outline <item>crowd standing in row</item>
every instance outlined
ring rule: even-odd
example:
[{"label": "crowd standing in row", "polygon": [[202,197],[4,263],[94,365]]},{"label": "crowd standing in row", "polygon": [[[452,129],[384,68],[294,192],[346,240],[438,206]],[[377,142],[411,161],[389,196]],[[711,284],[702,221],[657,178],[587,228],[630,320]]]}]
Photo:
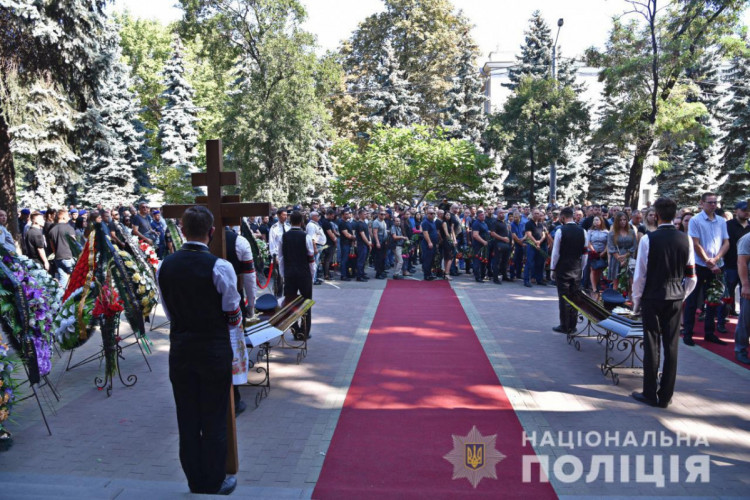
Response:
[{"label": "crowd standing in row", "polygon": [[[518,205],[479,206],[450,203],[445,199],[439,203],[410,207],[378,204],[337,206],[312,203],[309,207],[291,206],[274,209],[270,215],[245,221],[256,239],[264,240],[284,277],[282,236],[292,228],[286,218],[297,210],[304,216],[302,226],[311,240],[314,251],[313,285],[332,279],[368,281],[367,266],[374,268],[374,279],[401,279],[415,274],[420,264],[423,280],[450,279],[462,273],[472,274],[477,283],[523,280],[524,287],[547,286],[551,280],[550,257],[555,236],[563,224],[558,207],[554,203],[536,208]],[[726,318],[735,315],[735,289],[740,285],[742,305],[750,299],[747,268],[750,261],[750,238],[740,245],[740,239],[750,232],[748,206],[744,200],[735,204],[734,212],[719,208],[716,194],[706,192],[694,207],[679,209],[672,223],[680,231],[687,233],[695,245],[698,285],[687,300],[682,320],[685,345],[691,345],[696,311],[702,302],[700,320],[705,322],[706,341],[724,344],[713,332],[726,333]],[[22,230],[21,251],[54,273],[64,285],[73,263],[66,235],[80,240],[87,238],[91,221],[103,221],[114,244],[121,244],[119,238],[132,235],[154,247],[160,259],[172,250],[166,223],[158,211],[141,201],[137,207],[120,207],[110,210],[100,206],[90,211],[71,206],[68,210],[48,210],[44,213],[23,209],[19,215],[19,226]],[[581,287],[596,298],[609,286],[630,299],[638,245],[643,236],[658,229],[654,208],[635,210],[625,207],[588,204],[572,207],[572,222],[586,230],[587,260],[581,280]],[[735,345],[738,360],[747,360],[747,331],[750,327],[749,308],[747,314],[740,317],[739,338]],[[725,300],[718,304],[704,300],[716,275],[723,277],[727,291]],[[9,250],[16,244],[5,228],[7,214],[0,210],[0,239]],[[46,258],[54,253],[53,263]]]}]

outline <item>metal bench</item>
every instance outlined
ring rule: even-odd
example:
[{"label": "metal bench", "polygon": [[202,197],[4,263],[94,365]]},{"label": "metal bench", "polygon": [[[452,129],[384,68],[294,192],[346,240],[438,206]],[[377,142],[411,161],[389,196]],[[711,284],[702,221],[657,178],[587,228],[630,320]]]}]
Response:
[{"label": "metal bench", "polygon": [[[314,301],[298,296],[291,302],[285,305],[269,318],[245,329],[245,342],[248,349],[258,348],[255,361],[250,360],[250,370],[261,375],[261,380],[256,382],[248,381],[247,386],[259,387],[260,391],[256,394],[255,403],[257,407],[270,391],[270,349],[292,349],[298,351],[296,357],[298,365],[306,357],[308,337],[304,334],[308,329],[306,323],[306,313],[314,306]],[[299,332],[303,333],[301,339],[295,337]],[[286,338],[287,334],[293,334],[291,339]]]},{"label": "metal bench", "polygon": [[[619,376],[613,369],[625,366],[629,363],[629,368],[635,368],[636,359],[642,363],[642,356],[638,354],[638,349],[643,350],[643,326],[641,322],[622,315],[609,312],[597,302],[583,293],[579,293],[572,297],[563,296],[567,302],[589,321],[589,325],[597,332],[597,341],[605,344],[605,354],[604,361],[600,367],[603,375],[611,377],[614,385],[619,384]],[[613,354],[617,352],[626,354],[622,359],[616,361]],[[574,342],[578,345],[578,340],[574,338]],[[580,350],[580,345],[575,346]]]}]

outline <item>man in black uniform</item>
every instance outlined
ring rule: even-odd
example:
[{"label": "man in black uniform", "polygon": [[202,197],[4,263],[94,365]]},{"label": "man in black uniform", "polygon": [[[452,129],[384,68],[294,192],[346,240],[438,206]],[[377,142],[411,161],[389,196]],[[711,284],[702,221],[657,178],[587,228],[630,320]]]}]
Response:
[{"label": "man in black uniform", "polygon": [[510,279],[507,274],[511,243],[509,231],[504,212],[500,209],[494,224],[490,229],[490,235],[494,241],[494,251],[492,261],[492,275],[494,283],[499,284]]},{"label": "man in black uniform", "polygon": [[43,229],[44,220],[43,216],[40,212],[36,211],[30,215],[31,226],[27,231],[24,237],[24,240],[27,252],[27,256],[34,261],[43,266],[45,270],[49,271],[50,265],[47,259],[46,248],[46,240],[43,233]]},{"label": "man in black uniform", "polygon": [[[729,249],[724,256],[724,265],[723,270],[726,284],[732,303],[724,305],[725,311],[722,316],[726,320],[727,316],[732,315],[736,316],[735,305],[735,290],[738,284],[741,284],[738,269],[737,244],[740,238],[750,232],[750,224],[748,224],[748,217],[750,214],[746,201],[741,201],[735,205],[735,217],[727,221],[727,230],[729,237]],[[720,322],[716,330],[722,333],[726,333],[725,326]]]},{"label": "man in black uniform", "polygon": [[560,214],[563,224],[556,232],[554,241],[550,267],[556,283],[558,292],[560,324],[552,329],[561,333],[574,333],[577,320],[577,312],[562,296],[571,298],[580,291],[581,274],[587,259],[587,252],[588,244],[586,231],[576,224],[574,220],[573,208],[567,207],[562,209]]},{"label": "man in black uniform", "polygon": [[236,330],[241,323],[240,298],[237,288],[237,277],[230,263],[211,254],[207,246],[214,233],[213,216],[206,207],[196,206],[186,210],[182,218],[183,233],[187,241],[180,250],[165,258],[156,274],[165,311],[170,322],[169,374],[175,400],[179,432],[180,458],[191,492],[209,494],[230,494],[236,486],[236,478],[225,476],[227,449],[227,416],[232,379],[233,352],[230,337],[230,328]]},{"label": "man in black uniform", "polygon": [[[644,373],[643,392],[633,392],[632,397],[638,401],[649,405],[665,408],[670,404],[675,385],[679,339],[680,314],[683,301],[694,289],[697,283],[693,242],[686,234],[677,230],[672,223],[677,207],[673,200],[661,197],[654,204],[658,222],[658,229],[643,236],[639,243],[632,292],[634,312],[642,308],[644,340]],[[657,392],[657,380],[660,361],[660,343],[663,347],[664,357],[660,386]]]},{"label": "man in black uniform", "polygon": [[[288,303],[294,300],[298,294],[307,299],[312,299],[313,276],[315,265],[314,248],[312,239],[303,228],[303,217],[301,212],[294,210],[290,218],[291,229],[282,236],[282,251],[285,264],[284,273],[284,302]],[[305,332],[295,333],[295,338],[300,340],[305,336],[310,339],[311,311],[309,308],[306,314]]]}]

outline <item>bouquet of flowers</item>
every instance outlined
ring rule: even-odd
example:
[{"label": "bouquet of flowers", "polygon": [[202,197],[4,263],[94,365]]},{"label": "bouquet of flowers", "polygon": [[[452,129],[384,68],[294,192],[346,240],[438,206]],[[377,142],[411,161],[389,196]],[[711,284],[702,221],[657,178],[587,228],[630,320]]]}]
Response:
[{"label": "bouquet of flowers", "polygon": [[488,246],[482,246],[477,254],[474,255],[474,257],[484,264],[488,264],[489,263],[488,254]]},{"label": "bouquet of flowers", "polygon": [[266,263],[270,262],[270,257],[267,243],[261,239],[255,239],[258,249],[258,255],[254,256],[257,260],[259,258],[262,262]]},{"label": "bouquet of flowers", "polygon": [[62,305],[55,319],[55,327],[54,334],[58,343],[63,350],[71,350],[81,345],[89,338],[93,328],[91,325],[96,294],[96,284],[91,282],[89,291],[83,299],[83,287],[76,289],[66,300]]},{"label": "bouquet of flowers", "polygon": [[628,289],[630,281],[630,275],[629,270],[627,266],[621,266],[621,267],[617,276],[617,290],[622,292],[623,297],[627,297]]},{"label": "bouquet of flowers", "polygon": [[158,268],[159,262],[157,255],[152,246],[147,243],[142,241],[139,246],[141,250],[145,255],[148,263],[153,268],[152,272],[154,276]]},{"label": "bouquet of flowers", "polygon": [[115,373],[117,365],[116,359],[118,347],[120,339],[116,333],[120,314],[124,309],[123,304],[116,290],[112,287],[111,280],[111,275],[108,270],[106,281],[101,287],[100,292],[96,298],[92,315],[100,319],[101,328],[105,359],[105,366],[106,374],[111,376]]},{"label": "bouquet of flowers", "polygon": [[721,305],[724,300],[726,288],[722,274],[716,274],[705,293],[705,304],[709,306],[716,306]]},{"label": "bouquet of flowers", "polygon": [[527,238],[523,241],[533,247],[545,260],[549,258],[550,258],[549,254],[543,249],[537,245],[534,241],[528,238]]},{"label": "bouquet of flowers", "polygon": [[4,450],[9,447],[12,439],[10,432],[6,429],[4,425],[10,418],[11,412],[17,398],[17,385],[12,376],[16,368],[16,360],[12,357],[8,346],[4,341],[2,334],[0,332],[0,450]]}]

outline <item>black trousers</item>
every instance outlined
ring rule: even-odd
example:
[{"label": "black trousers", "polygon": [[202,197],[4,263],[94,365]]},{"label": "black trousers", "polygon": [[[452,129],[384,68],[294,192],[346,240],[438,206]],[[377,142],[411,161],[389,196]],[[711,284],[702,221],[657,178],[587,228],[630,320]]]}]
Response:
[{"label": "black trousers", "polygon": [[372,250],[375,272],[376,270],[376,275],[383,275],[385,272],[385,261],[387,249],[385,247],[383,243],[381,243],[381,247],[379,249],[375,244]]},{"label": "black trousers", "polygon": [[[306,299],[312,299],[312,294],[313,288],[311,275],[289,274],[289,273],[285,275],[285,291],[284,289],[285,304],[293,300],[299,295]],[[311,309],[308,309],[305,318],[305,327],[304,331],[305,335],[309,335],[311,324]]]},{"label": "black trousers", "polygon": [[232,351],[227,339],[226,349],[171,349],[169,359],[169,374],[175,400],[179,434],[179,451],[180,461],[192,493],[217,493],[225,477],[227,449],[227,417],[229,402],[229,392],[232,388]]},{"label": "black trousers", "polygon": [[510,245],[502,242],[496,242],[495,245],[492,261],[492,274],[494,279],[498,279],[500,277],[507,277],[508,265],[511,250]]},{"label": "black trousers", "polygon": [[[329,279],[330,275],[330,268],[332,261],[337,249],[336,243],[331,244],[322,253],[322,261],[324,277]],[[342,271],[342,277],[344,274]]]},{"label": "black trousers", "polygon": [[[647,398],[667,402],[671,401],[673,395],[676,378],[680,320],[681,300],[647,300],[642,301],[642,314],[644,334],[644,357],[643,361],[644,371],[643,393]],[[664,351],[664,361],[660,386],[657,392],[657,384],[661,347]]]},{"label": "black trousers", "polygon": [[565,296],[571,299],[580,289],[580,273],[566,273],[562,274],[556,272],[556,282],[558,294],[559,306],[559,312],[560,326],[566,331],[571,331],[576,327],[578,312],[562,297]]}]

